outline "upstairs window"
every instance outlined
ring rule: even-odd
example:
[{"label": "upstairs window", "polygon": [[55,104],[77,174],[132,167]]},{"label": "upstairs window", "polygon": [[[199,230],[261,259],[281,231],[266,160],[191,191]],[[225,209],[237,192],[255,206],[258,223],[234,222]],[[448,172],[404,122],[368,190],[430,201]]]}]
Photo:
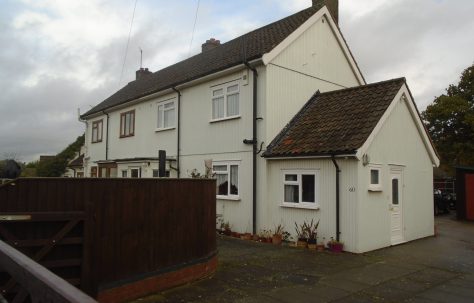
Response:
[{"label": "upstairs window", "polygon": [[135,110],[134,110],[126,112],[122,113],[121,112],[120,127],[120,137],[127,137],[134,136],[135,113]]},{"label": "upstairs window", "polygon": [[319,175],[319,171],[283,171],[283,206],[309,208],[318,208],[317,193],[317,184]]},{"label": "upstairs window", "polygon": [[175,126],[175,103],[176,102],[173,101],[169,102],[164,102],[158,105],[158,117],[157,130],[161,130],[165,129],[174,128]]},{"label": "upstairs window", "polygon": [[240,96],[239,88],[239,84],[233,83],[217,87],[212,90],[212,120],[216,120],[235,117],[239,116],[240,112],[239,107],[239,94]]},{"label": "upstairs window", "polygon": [[234,162],[217,162],[213,164],[213,172],[217,178],[216,187],[217,198],[226,199],[232,199],[236,200],[239,199],[239,167],[238,163]]},{"label": "upstairs window", "polygon": [[100,120],[92,122],[92,143],[97,143],[102,141],[103,124],[103,120]]}]

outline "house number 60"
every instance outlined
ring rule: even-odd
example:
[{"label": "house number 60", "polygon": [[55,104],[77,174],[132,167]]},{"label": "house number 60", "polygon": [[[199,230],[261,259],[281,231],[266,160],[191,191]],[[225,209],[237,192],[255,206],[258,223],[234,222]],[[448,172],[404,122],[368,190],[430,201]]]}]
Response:
[{"label": "house number 60", "polygon": [[356,190],[356,188],[354,187],[350,187],[349,190],[349,192],[355,192]]}]

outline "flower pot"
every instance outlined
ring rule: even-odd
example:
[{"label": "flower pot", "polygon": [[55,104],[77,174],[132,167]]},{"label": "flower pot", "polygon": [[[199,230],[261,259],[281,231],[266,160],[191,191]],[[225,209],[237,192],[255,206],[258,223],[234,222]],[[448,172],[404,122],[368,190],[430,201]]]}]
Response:
[{"label": "flower pot", "polygon": [[302,240],[298,240],[296,244],[297,247],[300,248],[306,248],[307,246],[307,241]]},{"label": "flower pot", "polygon": [[272,236],[272,243],[275,245],[280,245],[282,242],[282,236],[280,235],[276,235],[276,234]]},{"label": "flower pot", "polygon": [[324,245],[323,244],[320,244],[316,245],[316,250],[320,252],[323,252],[324,250]]},{"label": "flower pot", "polygon": [[232,232],[231,236],[236,238],[240,238],[241,234],[237,232]]},{"label": "flower pot", "polygon": [[243,233],[245,234],[241,234],[240,237],[242,240],[250,240],[251,238],[251,234],[249,233]]},{"label": "flower pot", "polygon": [[328,246],[331,252],[335,252],[338,253],[342,252],[343,248],[343,244],[341,243],[329,243]]},{"label": "flower pot", "polygon": [[308,243],[308,249],[313,250],[315,251],[317,248],[317,244],[312,244]]},{"label": "flower pot", "polygon": [[259,241],[259,239],[260,239],[258,235],[254,234],[252,237],[252,240],[255,241]]},{"label": "flower pot", "polygon": [[231,230],[224,230],[223,234],[227,236],[231,236],[232,234]]}]

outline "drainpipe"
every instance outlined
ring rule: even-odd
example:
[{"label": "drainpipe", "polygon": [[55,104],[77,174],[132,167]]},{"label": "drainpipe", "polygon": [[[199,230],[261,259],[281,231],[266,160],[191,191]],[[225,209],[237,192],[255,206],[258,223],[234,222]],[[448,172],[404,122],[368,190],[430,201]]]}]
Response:
[{"label": "drainpipe", "polygon": [[253,165],[252,172],[252,179],[253,177],[252,184],[253,191],[252,200],[252,206],[253,214],[252,218],[253,226],[253,234],[256,234],[257,220],[257,159],[257,100],[257,80],[258,74],[257,70],[253,67],[246,61],[244,63],[253,73],[253,109],[252,124],[253,132],[251,141],[253,149],[252,161]]},{"label": "drainpipe", "polygon": [[108,149],[109,149],[108,145],[109,139],[109,114],[104,111],[101,112],[107,116],[106,123],[106,133],[105,150],[105,160],[108,160]]},{"label": "drainpipe", "polygon": [[181,100],[181,92],[177,89],[175,87],[171,88],[178,94],[178,100],[177,119],[177,148],[176,161],[177,169],[176,167],[177,173],[178,180],[180,177],[180,132],[180,118],[181,104],[180,106]]},{"label": "drainpipe", "polygon": [[339,241],[340,239],[340,193],[339,195],[340,189],[340,173],[341,171],[338,164],[335,159],[335,155],[332,155],[331,158],[334,165],[336,169],[336,240]]}]

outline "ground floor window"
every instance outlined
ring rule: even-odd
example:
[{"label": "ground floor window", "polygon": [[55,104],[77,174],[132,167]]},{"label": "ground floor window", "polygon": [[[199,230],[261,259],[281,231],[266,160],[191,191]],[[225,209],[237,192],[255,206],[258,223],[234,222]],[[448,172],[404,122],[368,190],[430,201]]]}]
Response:
[{"label": "ground floor window", "polygon": [[[159,169],[153,169],[152,174],[153,178],[158,178],[159,176]],[[170,171],[165,171],[165,177],[168,178],[170,177]]]},{"label": "ground floor window", "polygon": [[318,184],[319,170],[285,170],[283,173],[283,205],[288,206],[307,207],[314,208],[318,206],[317,196],[318,190]]},{"label": "ground floor window", "polygon": [[141,169],[139,168],[130,168],[130,177],[133,178],[140,178],[141,176]]},{"label": "ground floor window", "polygon": [[239,199],[239,162],[213,162],[213,172],[215,175],[217,181],[216,183],[216,187],[217,198],[230,199]]},{"label": "ground floor window", "polygon": [[91,167],[91,171],[90,176],[93,178],[97,177],[97,174],[98,170],[97,166],[93,166],[95,167]]}]

